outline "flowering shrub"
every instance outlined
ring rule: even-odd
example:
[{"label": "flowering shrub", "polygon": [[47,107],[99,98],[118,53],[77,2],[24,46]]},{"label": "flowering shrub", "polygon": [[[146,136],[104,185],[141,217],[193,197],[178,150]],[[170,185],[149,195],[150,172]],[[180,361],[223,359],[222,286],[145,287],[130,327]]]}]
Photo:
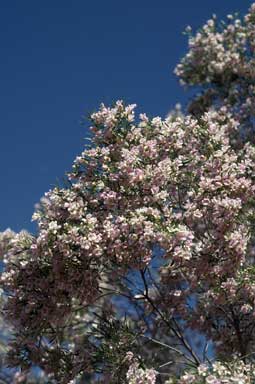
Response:
[{"label": "flowering shrub", "polygon": [[[251,136],[253,120],[252,70],[253,66],[254,5],[243,21],[229,16],[230,23],[217,26],[214,18],[194,37],[190,37],[190,51],[175,70],[185,84],[207,86],[205,93],[190,105],[188,114],[172,113],[166,119],[148,118],[146,114],[135,115],[135,107],[118,100],[111,108],[102,104],[97,112],[91,115],[92,145],[76,158],[68,178],[68,187],[56,188],[45,194],[32,218],[39,224],[36,236],[23,231],[18,234],[8,231],[1,234],[0,249],[4,264],[1,282],[5,296],[4,317],[14,332],[9,344],[6,364],[16,369],[13,383],[31,382],[33,369],[40,370],[40,382],[65,384],[78,383],[145,384],[168,383],[253,383],[253,371],[255,300],[254,235],[255,213],[255,149]],[[210,95],[206,103],[200,102]]]}]

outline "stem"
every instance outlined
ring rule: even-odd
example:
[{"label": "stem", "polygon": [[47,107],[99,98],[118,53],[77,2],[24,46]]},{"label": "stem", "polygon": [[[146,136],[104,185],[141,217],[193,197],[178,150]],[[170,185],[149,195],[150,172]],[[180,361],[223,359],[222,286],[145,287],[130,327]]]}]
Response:
[{"label": "stem", "polygon": [[[194,359],[194,363],[198,366],[201,364],[200,360],[182,333],[182,331],[178,324],[174,318],[172,320],[174,323],[175,327],[173,327],[170,321],[166,319],[159,309],[157,308],[152,300],[149,296],[148,291],[148,287],[145,276],[145,272],[143,270],[139,270],[144,284],[145,292],[143,295],[146,300],[148,301],[155,311],[165,323],[169,327],[176,337],[180,340],[182,344],[189,353],[193,358]],[[184,357],[188,358],[186,355]]]},{"label": "stem", "polygon": [[[194,361],[192,359],[185,355],[185,353],[181,351],[176,348],[169,345],[165,343],[152,338],[144,335],[140,335],[143,337],[149,340],[150,341],[167,348],[179,354],[187,359],[193,365],[194,365]],[[169,362],[164,364],[160,367],[162,367],[166,365],[171,363]]]}]

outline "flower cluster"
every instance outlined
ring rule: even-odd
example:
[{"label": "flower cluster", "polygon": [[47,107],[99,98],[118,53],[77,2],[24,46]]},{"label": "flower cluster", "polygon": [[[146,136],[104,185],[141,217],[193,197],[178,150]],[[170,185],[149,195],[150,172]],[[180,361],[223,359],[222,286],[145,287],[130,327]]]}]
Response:
[{"label": "flower cluster", "polygon": [[156,371],[153,369],[144,369],[139,366],[139,363],[137,359],[133,356],[132,352],[128,352],[127,357],[130,362],[130,365],[126,375],[127,380],[128,384],[155,384],[156,382]]},{"label": "flower cluster", "polygon": [[219,384],[232,384],[236,383],[243,384],[251,384],[255,378],[254,373],[254,366],[251,364],[246,364],[241,361],[234,360],[230,363],[224,363],[217,361],[213,363],[211,368],[205,365],[200,365],[196,371],[187,372],[179,379],[171,379],[166,382],[166,384]]},{"label": "flower cluster", "polygon": [[0,233],[0,258],[2,262],[4,257],[8,251],[8,249],[10,246],[11,241],[15,236],[15,232],[9,229],[8,229],[3,232]]},{"label": "flower cluster", "polygon": [[254,52],[255,47],[254,42],[255,4],[252,4],[247,15],[242,19],[235,15],[228,15],[227,22],[220,22],[214,17],[211,19],[194,35],[189,28],[189,51],[177,66],[175,70],[176,75],[180,78],[181,83],[188,86],[198,85],[202,87],[203,92],[201,96],[193,100],[190,106],[190,111],[195,114],[200,114],[212,106],[219,103],[224,105],[234,114],[236,119],[243,123],[243,132],[246,125],[245,135],[246,139],[253,140],[254,133],[252,129],[255,110],[254,87]]}]

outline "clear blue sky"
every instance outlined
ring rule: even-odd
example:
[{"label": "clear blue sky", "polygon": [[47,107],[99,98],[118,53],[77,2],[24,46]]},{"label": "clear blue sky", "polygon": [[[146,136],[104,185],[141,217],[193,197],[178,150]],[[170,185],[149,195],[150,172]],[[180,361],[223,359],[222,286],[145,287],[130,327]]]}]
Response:
[{"label": "clear blue sky", "polygon": [[0,156],[1,187],[0,192],[0,230],[10,227],[16,231],[23,228],[32,229],[31,217],[35,204],[46,191],[55,185],[57,178],[61,178],[70,167],[75,156],[82,151],[84,139],[87,135],[86,126],[80,124],[81,116],[96,108],[101,101],[108,103],[120,98],[137,103],[140,109],[151,115],[164,115],[178,102],[184,102],[186,97],[172,73],[173,69],[181,56],[185,53],[187,44],[182,32],[188,23],[197,29],[214,13],[222,17],[233,11],[245,12],[251,2],[246,0],[153,0],[131,0],[127,1],[107,0],[1,0],[0,5],[0,43],[1,49],[0,72],[0,125],[1,129]]}]

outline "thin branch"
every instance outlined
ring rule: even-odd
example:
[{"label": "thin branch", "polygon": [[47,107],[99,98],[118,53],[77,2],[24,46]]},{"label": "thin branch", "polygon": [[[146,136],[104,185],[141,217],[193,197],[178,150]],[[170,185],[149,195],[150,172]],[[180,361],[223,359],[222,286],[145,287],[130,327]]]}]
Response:
[{"label": "thin branch", "polygon": [[200,365],[200,360],[182,333],[182,331],[174,318],[171,319],[174,323],[175,327],[173,327],[170,321],[166,319],[159,309],[157,308],[151,298],[149,297],[148,292],[148,288],[147,283],[145,277],[144,271],[140,269],[140,273],[145,286],[145,291],[144,296],[151,305],[155,311],[160,317],[167,325],[172,331],[176,337],[180,340],[183,345],[187,350],[193,358],[196,365]]},{"label": "thin branch", "polygon": [[165,343],[150,337],[143,335],[140,336],[144,338],[145,338],[150,341],[161,346],[173,351],[177,353],[188,360],[192,365],[194,365],[194,361],[192,359],[185,355],[185,353],[181,351],[176,348],[169,345]]}]

